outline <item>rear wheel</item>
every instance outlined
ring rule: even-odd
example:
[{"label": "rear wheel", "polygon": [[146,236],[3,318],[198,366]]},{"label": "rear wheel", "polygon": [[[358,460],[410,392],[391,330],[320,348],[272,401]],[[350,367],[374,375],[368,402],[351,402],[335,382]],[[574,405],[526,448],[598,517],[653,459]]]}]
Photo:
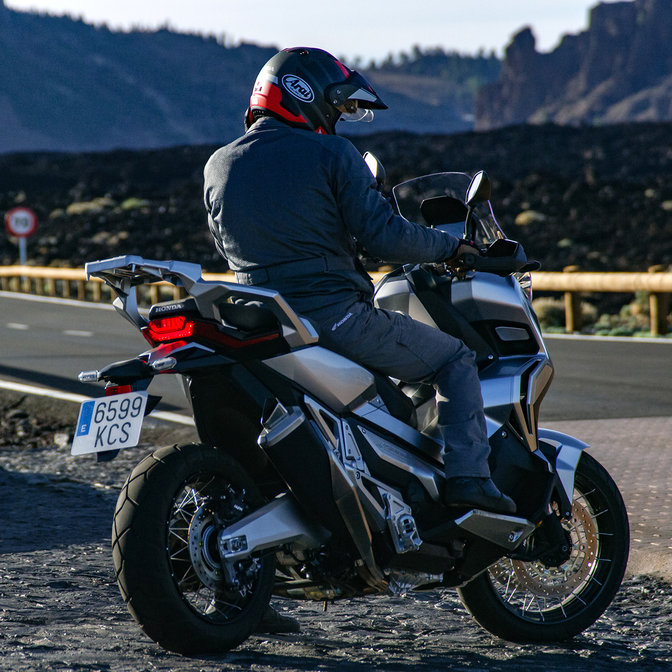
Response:
[{"label": "rear wheel", "polygon": [[148,636],[165,648],[182,653],[219,652],[233,648],[247,638],[267,608],[274,583],[275,558],[272,553],[233,562],[223,561],[218,552],[217,538],[220,531],[262,505],[263,501],[252,480],[231,457],[212,447],[191,444],[160,449],[147,457],[134,469],[123,488],[117,503],[112,530],[113,557],[119,586],[130,612]]},{"label": "rear wheel", "polygon": [[622,581],[629,553],[629,527],[625,506],[617,487],[605,469],[590,455],[583,453],[576,472],[571,521],[563,524],[572,546],[571,556],[556,568],[539,561],[527,562],[503,558],[458,591],[463,604],[482,627],[504,639],[520,642],[556,641],[571,638],[593,624],[610,604]]}]

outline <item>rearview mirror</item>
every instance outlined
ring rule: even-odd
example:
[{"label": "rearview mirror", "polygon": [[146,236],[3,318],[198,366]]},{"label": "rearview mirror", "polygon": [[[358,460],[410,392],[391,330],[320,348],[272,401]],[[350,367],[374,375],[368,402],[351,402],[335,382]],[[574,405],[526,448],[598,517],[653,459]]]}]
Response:
[{"label": "rearview mirror", "polygon": [[489,200],[491,193],[491,183],[485,171],[478,171],[473,177],[467,191],[466,198],[466,203],[468,206],[472,206],[477,203]]},{"label": "rearview mirror", "polygon": [[372,175],[376,181],[379,192],[384,184],[386,177],[386,173],[382,164],[375,155],[367,151],[363,156],[363,158]]}]

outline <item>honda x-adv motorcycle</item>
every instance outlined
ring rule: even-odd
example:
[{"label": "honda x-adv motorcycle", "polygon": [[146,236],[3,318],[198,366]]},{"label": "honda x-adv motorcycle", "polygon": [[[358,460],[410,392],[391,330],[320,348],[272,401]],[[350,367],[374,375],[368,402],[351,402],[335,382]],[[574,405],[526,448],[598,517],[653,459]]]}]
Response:
[{"label": "honda x-adv motorcycle", "polygon": [[[576,438],[538,427],[540,406],[554,373],[530,299],[530,270],[535,268],[518,244],[504,237],[489,205],[489,182],[484,174],[443,173],[413,179],[393,188],[395,205],[406,219],[446,230],[476,242],[485,254],[464,257],[456,270],[440,264],[403,266],[386,275],[376,286],[376,305],[400,312],[461,338],[477,355],[491,449],[491,474],[498,487],[516,501],[516,515],[444,507],[443,449],[432,386],[401,384],[322,347],[311,323],[295,313],[276,290],[202,279],[199,265],[126,256],[86,264],[88,275],[102,279],[116,292],[115,307],[143,333],[151,348],[138,356],[80,376],[81,381],[106,381],[105,398],[83,402],[73,445],[73,454],[97,452],[105,460],[122,448],[137,445],[143,418],[155,401],[147,389],[154,377],[178,374],[183,380],[201,443],[159,448],[139,463],[123,486],[113,519],[112,546],[118,584],[128,608],[146,634],[167,649],[184,653],[225,651],[245,641],[265,613],[272,595],[326,601],[386,593],[454,588],[475,620],[491,633],[514,642],[568,639],[592,625],[614,598],[626,568],[630,531],[623,500],[611,477]],[[136,293],[139,284],[168,282],[182,288],[183,298],[139,309]]]}]

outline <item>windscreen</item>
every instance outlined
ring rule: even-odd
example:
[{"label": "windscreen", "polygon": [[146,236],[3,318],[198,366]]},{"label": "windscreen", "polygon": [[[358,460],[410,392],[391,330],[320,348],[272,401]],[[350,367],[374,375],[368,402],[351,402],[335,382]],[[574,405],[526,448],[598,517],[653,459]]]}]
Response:
[{"label": "windscreen", "polygon": [[[432,226],[448,232],[457,237],[463,237],[467,208],[464,201],[471,179],[466,173],[446,172],[423,176],[401,183],[393,188],[393,197],[399,213],[407,220],[427,226]],[[475,233],[475,243],[486,245],[505,237],[494,217],[489,201],[476,204],[474,209]]]}]

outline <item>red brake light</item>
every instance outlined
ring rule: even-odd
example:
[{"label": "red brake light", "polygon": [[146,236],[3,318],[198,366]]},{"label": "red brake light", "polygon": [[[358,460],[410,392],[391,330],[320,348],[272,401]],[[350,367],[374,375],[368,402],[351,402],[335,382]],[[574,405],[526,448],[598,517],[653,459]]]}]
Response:
[{"label": "red brake light", "polygon": [[176,340],[186,338],[194,335],[195,321],[187,321],[186,317],[182,315],[176,315],[157,319],[150,321],[148,327],[148,336],[152,343],[163,342]]},{"label": "red brake light", "polygon": [[280,332],[274,332],[267,334],[245,338],[237,338],[220,331],[216,324],[190,319],[183,315],[175,315],[151,320],[146,328],[141,331],[148,342],[153,346],[162,343],[199,337],[208,341],[221,344],[229,348],[243,348],[279,338]]}]

